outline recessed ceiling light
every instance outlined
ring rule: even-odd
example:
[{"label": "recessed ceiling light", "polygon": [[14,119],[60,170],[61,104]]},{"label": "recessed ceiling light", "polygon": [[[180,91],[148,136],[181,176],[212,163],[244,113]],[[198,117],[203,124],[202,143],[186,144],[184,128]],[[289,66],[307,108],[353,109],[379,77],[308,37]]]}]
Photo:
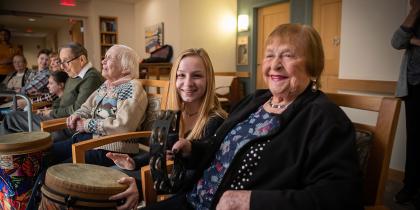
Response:
[{"label": "recessed ceiling light", "polygon": [[37,20],[33,18],[28,18],[28,21],[33,22]]}]

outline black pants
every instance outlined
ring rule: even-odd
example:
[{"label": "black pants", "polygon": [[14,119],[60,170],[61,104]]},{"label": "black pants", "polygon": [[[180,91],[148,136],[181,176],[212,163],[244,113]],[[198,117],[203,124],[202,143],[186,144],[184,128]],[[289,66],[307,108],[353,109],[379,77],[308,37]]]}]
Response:
[{"label": "black pants", "polygon": [[192,210],[194,209],[187,201],[185,193],[180,193],[182,194],[178,194],[166,200],[150,205],[144,208],[141,209],[143,210]]},{"label": "black pants", "polygon": [[417,121],[420,121],[420,84],[414,86],[409,84],[408,92],[408,96],[404,98],[406,111],[406,131],[407,135],[406,154],[405,175],[404,182],[406,190],[415,191],[420,188],[420,129],[419,125]]}]

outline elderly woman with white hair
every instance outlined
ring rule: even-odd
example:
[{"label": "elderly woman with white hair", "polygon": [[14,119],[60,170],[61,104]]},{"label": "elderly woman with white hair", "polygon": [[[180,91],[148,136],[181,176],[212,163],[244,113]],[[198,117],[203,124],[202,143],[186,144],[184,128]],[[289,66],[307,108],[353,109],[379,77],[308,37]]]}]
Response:
[{"label": "elderly woman with white hair", "polygon": [[[119,133],[134,131],[139,129],[145,117],[145,111],[147,107],[147,95],[139,81],[135,80],[138,76],[139,58],[136,52],[132,49],[123,45],[113,45],[107,52],[102,62],[102,75],[106,80],[87,100],[80,108],[67,118],[67,127],[78,132],[70,139],[54,143],[52,153],[56,161],[61,162],[70,159],[71,155],[71,144],[93,138],[103,136]],[[110,151],[119,153],[134,154],[138,153],[138,147],[134,141],[126,141],[124,142],[118,142],[106,145],[87,152],[85,157],[86,163],[108,166],[113,165],[113,162],[104,155]]]}]

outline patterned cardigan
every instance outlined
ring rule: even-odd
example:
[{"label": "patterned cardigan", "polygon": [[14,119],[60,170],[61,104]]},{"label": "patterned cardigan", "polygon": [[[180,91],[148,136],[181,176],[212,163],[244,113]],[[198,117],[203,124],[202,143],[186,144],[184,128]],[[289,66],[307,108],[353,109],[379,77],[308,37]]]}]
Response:
[{"label": "patterned cardigan", "polygon": [[[105,81],[96,91],[92,93],[86,101],[73,115],[77,115],[85,119],[84,126],[85,131],[93,134],[93,137],[104,136],[119,133],[129,132],[133,131],[140,130],[141,125],[145,118],[145,114],[148,102],[147,99],[147,95],[141,84],[138,80],[131,80],[128,82],[113,86],[107,86]],[[138,143],[131,141],[126,141],[124,142],[117,142],[100,147],[98,148],[116,152],[131,153],[138,153],[138,146],[133,145]]]}]

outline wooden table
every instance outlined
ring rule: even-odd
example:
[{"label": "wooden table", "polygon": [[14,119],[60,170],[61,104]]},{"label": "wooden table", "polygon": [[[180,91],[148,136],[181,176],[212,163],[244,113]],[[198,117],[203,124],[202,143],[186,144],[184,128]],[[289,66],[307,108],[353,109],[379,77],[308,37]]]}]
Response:
[{"label": "wooden table", "polygon": [[166,75],[169,77],[172,66],[172,63],[140,63],[139,68],[139,72],[140,78],[144,78],[147,79],[151,76],[155,76],[157,80],[159,80],[161,75]]}]

